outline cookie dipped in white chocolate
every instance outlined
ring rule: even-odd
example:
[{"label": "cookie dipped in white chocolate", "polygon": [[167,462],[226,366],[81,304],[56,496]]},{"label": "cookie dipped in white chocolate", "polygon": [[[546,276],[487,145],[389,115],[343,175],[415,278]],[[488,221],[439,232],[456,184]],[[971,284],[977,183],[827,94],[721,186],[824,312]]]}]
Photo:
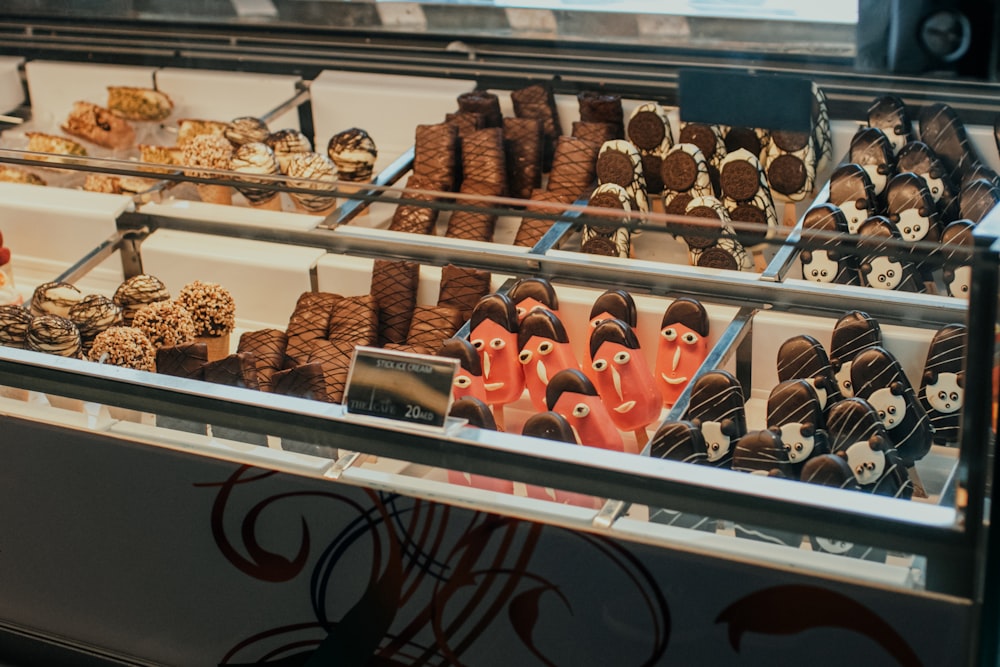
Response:
[{"label": "cookie dipped in white chocolate", "polygon": [[0,305],[0,345],[18,348],[24,348],[26,344],[26,336],[32,317],[28,310],[19,305],[7,304],[9,305]]},{"label": "cookie dipped in white chocolate", "polygon": [[[257,175],[274,176],[280,173],[277,159],[272,149],[264,143],[258,142],[251,142],[239,146],[231,157],[229,169],[242,175],[238,180],[242,183],[260,184],[262,180],[246,177],[246,175]],[[236,188],[244,195],[251,206],[276,210],[280,210],[280,199],[276,190],[265,189],[240,185]],[[278,185],[270,180],[269,185]]]},{"label": "cookie dipped in white chocolate", "polygon": [[29,325],[26,336],[26,348],[32,350],[67,357],[77,358],[81,350],[81,341],[79,333],[75,325],[68,319],[54,315],[42,315],[33,318]]},{"label": "cookie dipped in white chocolate", "polygon": [[327,152],[330,159],[336,167],[339,180],[355,182],[367,182],[371,179],[378,152],[374,141],[365,130],[358,128],[350,128],[332,136],[328,143]]},{"label": "cookie dipped in white chocolate", "polygon": [[70,309],[83,298],[83,294],[74,285],[63,282],[49,282],[36,287],[31,300],[31,313],[36,316],[49,314],[67,318]]},{"label": "cookie dipped in white chocolate", "polygon": [[257,142],[265,142],[268,137],[271,133],[266,123],[259,118],[250,116],[236,118],[229,122],[224,131],[225,138],[231,142],[234,146],[238,147],[248,143]]},{"label": "cookie dipped in white chocolate", "polygon": [[287,183],[288,187],[306,190],[314,190],[316,194],[296,192],[288,193],[299,210],[310,213],[327,213],[337,205],[337,199],[329,194],[334,190],[334,184],[338,179],[339,172],[333,161],[318,153],[310,152],[296,154],[288,161],[286,174],[290,177]]}]

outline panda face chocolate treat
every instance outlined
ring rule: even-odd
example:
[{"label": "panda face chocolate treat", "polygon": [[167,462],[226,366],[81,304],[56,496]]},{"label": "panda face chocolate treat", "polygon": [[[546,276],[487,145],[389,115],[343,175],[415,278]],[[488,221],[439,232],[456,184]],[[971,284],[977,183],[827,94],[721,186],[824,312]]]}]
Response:
[{"label": "panda face chocolate treat", "polygon": [[914,138],[912,124],[904,103],[897,95],[885,95],[875,99],[868,110],[868,126],[880,129],[889,141],[895,153],[899,153],[903,146]]},{"label": "panda face chocolate treat", "polygon": [[665,408],[672,406],[688,384],[707,356],[709,325],[707,312],[700,302],[686,297],[682,297],[677,299],[667,307],[662,318],[655,365],[655,380]]},{"label": "panda face chocolate treat", "polygon": [[933,103],[922,108],[919,115],[920,139],[931,148],[947,167],[953,180],[960,181],[964,172],[979,160],[970,142],[964,125],[952,108],[944,103]]},{"label": "panda face chocolate treat", "polygon": [[533,406],[538,411],[546,410],[545,395],[549,379],[564,368],[578,368],[579,364],[572,351],[564,326],[554,312],[541,308],[536,308],[526,315],[519,325],[518,336],[519,361],[522,365],[525,381]]},{"label": "panda face chocolate treat", "polygon": [[862,166],[869,176],[876,195],[881,195],[895,170],[895,158],[891,144],[884,133],[879,128],[859,128],[851,140],[849,156],[851,162]]},{"label": "panda face chocolate treat", "polygon": [[684,418],[691,421],[701,429],[706,445],[707,459],[710,464],[719,467],[729,467],[732,456],[732,445],[747,432],[744,397],[741,385],[733,375],[723,370],[714,370],[701,375],[692,387],[691,399]]},{"label": "panda face chocolate treat", "polygon": [[[822,244],[823,247],[806,247],[800,253],[800,261],[803,279],[814,282],[858,285],[857,262],[853,255],[841,249],[841,237],[847,233],[847,222],[841,209],[832,204],[819,204],[809,209],[803,218],[802,239],[807,240],[813,236],[814,245]],[[820,231],[822,235],[809,235],[811,231]]]},{"label": "panda face chocolate treat", "polygon": [[703,464],[707,462],[707,452],[703,435],[700,428],[691,421],[680,420],[666,422],[659,427],[650,441],[650,457],[666,459],[688,463]]},{"label": "panda face chocolate treat", "polygon": [[798,477],[798,470],[804,462],[813,456],[827,451],[825,431],[821,428],[824,421],[822,409],[818,396],[810,383],[803,379],[794,379],[781,382],[771,390],[767,403],[767,427],[779,433],[788,463],[792,464]]},{"label": "panda face chocolate treat", "polygon": [[900,240],[898,229],[884,216],[874,216],[863,224],[859,230],[858,248],[861,253],[861,260],[859,264],[859,276],[862,285],[878,289],[912,292],[922,291],[922,287],[909,254],[904,248],[885,241]]},{"label": "panda face chocolate treat", "polygon": [[867,171],[860,165],[853,163],[849,163],[840,166],[831,174],[830,185],[829,203],[836,206],[843,212],[848,233],[856,234],[862,223],[871,216],[878,212],[878,207],[875,191]]},{"label": "panda face chocolate treat", "polygon": [[986,216],[1000,201],[1000,187],[985,179],[981,178],[964,183],[958,195],[959,205],[959,214],[961,218],[970,220],[974,222],[981,222]]},{"label": "panda face chocolate treat", "polygon": [[830,413],[828,421],[830,441],[834,453],[846,462],[860,490],[880,495],[908,498],[912,495],[912,485],[896,450],[877,411],[865,399],[851,398],[840,402]]},{"label": "panda face chocolate treat", "polygon": [[851,378],[851,368],[853,360],[859,352],[867,348],[881,345],[881,331],[878,322],[862,311],[849,311],[837,321],[833,329],[830,353],[830,360],[842,397],[847,398],[854,396],[854,388]]},{"label": "panda face chocolate treat", "polygon": [[945,166],[927,145],[919,141],[911,141],[900,150],[897,157],[897,166],[900,173],[910,172],[923,179],[932,198],[935,202],[946,203],[954,197],[954,188]]},{"label": "panda face chocolate treat", "polygon": [[[779,349],[777,357],[777,373],[780,382],[795,379],[804,379],[813,387],[820,404],[820,409],[824,411],[841,398],[838,384],[828,356],[821,343],[814,338],[803,334],[787,339]],[[823,424],[817,424],[821,429]]]},{"label": "panda face chocolate treat", "polygon": [[966,326],[959,324],[951,324],[942,328],[934,335],[929,348],[924,368],[919,395],[921,403],[927,413],[934,432],[934,442],[947,445],[956,445],[959,439],[961,414],[964,398],[964,359],[966,355]]},{"label": "panda face chocolate treat", "polygon": [[856,396],[867,401],[875,408],[904,464],[909,467],[926,455],[932,445],[932,428],[928,416],[900,365],[893,355],[882,347],[872,347],[861,352],[856,356],[852,365],[851,374]]},{"label": "panda face chocolate treat", "polygon": [[732,470],[763,476],[780,477],[788,477],[786,470],[788,466],[788,447],[783,442],[780,431],[773,429],[766,429],[755,431],[750,431],[739,439],[735,445],[732,462]]},{"label": "panda face chocolate treat", "polygon": [[942,249],[947,258],[942,266],[942,278],[949,296],[968,300],[971,288],[972,270],[968,256],[961,256],[957,253],[949,249],[949,247],[967,247],[971,249],[973,245],[973,230],[976,224],[968,220],[956,220],[946,226],[941,235]]},{"label": "panda face chocolate treat", "polygon": [[937,242],[940,234],[936,207],[923,179],[915,174],[907,172],[898,174],[891,179],[886,188],[886,205],[887,217],[895,226],[901,238],[907,242],[926,241]]}]

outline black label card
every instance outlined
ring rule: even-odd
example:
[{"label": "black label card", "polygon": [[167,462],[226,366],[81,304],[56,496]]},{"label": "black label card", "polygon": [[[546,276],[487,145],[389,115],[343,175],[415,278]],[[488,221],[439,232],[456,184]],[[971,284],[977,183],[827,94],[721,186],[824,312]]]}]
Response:
[{"label": "black label card", "polygon": [[457,359],[363,347],[356,347],[344,395],[343,403],[348,413],[390,419],[430,427],[443,427],[452,399],[452,385],[459,363]]},{"label": "black label card", "polygon": [[679,73],[680,114],[682,121],[799,132],[811,132],[813,97],[811,80],[786,75],[682,69]]}]

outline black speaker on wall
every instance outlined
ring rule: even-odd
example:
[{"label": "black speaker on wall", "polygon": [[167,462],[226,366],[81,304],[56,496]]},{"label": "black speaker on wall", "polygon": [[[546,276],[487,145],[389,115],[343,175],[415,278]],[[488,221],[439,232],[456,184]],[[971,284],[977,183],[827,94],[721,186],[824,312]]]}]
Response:
[{"label": "black speaker on wall", "polygon": [[901,74],[941,73],[986,80],[998,80],[998,51],[1000,44],[1000,0],[859,0],[857,39],[857,63],[859,70],[882,71]]}]

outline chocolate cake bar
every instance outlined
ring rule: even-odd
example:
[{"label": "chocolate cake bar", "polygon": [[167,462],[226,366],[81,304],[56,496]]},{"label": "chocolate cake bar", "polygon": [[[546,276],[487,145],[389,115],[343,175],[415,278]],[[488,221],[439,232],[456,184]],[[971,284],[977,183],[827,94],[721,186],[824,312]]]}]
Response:
[{"label": "chocolate cake bar", "polygon": [[481,114],[485,120],[485,127],[501,127],[503,119],[498,96],[488,91],[478,90],[461,94],[457,98],[458,106],[460,111]]},{"label": "chocolate cake bar", "polygon": [[174,346],[168,346],[160,347],[156,352],[156,369],[158,373],[185,378],[200,380],[204,378],[204,367],[208,362],[207,344],[203,343],[184,343]]},{"label": "chocolate cake bar", "polygon": [[476,304],[480,299],[491,291],[491,273],[474,269],[447,265],[442,268],[440,288],[437,305],[449,307],[458,310],[463,321],[469,318]]},{"label": "chocolate cake bar", "polygon": [[[507,193],[506,166],[506,157],[504,149],[504,137],[502,128],[496,127],[476,131],[461,139],[462,167],[463,178],[461,188],[462,192],[503,196]],[[470,183],[487,184],[492,187],[471,186],[476,189],[470,188]]]},{"label": "chocolate cake bar", "polygon": [[287,327],[287,340],[286,354],[291,360],[292,365],[303,363],[307,360],[311,344],[314,340],[326,337],[334,304],[343,297],[336,294],[321,292],[305,292],[299,297]]},{"label": "chocolate cake bar", "polygon": [[246,332],[241,335],[237,347],[237,352],[252,354],[256,360],[258,382],[259,388],[263,391],[270,391],[273,375],[286,367],[287,360],[285,353],[288,341],[287,334],[281,330],[272,328]]},{"label": "chocolate cake bar", "polygon": [[615,138],[614,134],[615,128],[611,123],[574,121],[572,125],[571,136],[591,142],[599,146],[608,141]]},{"label": "chocolate cake bar", "polygon": [[459,141],[458,128],[452,124],[443,123],[432,125],[418,125],[415,132],[415,140],[413,174],[420,178],[421,182],[436,185],[430,189],[446,191],[455,191],[458,182],[459,156]]},{"label": "chocolate cake bar", "polygon": [[375,260],[373,270],[370,293],[374,298],[378,308],[379,318],[379,345],[389,342],[405,342],[416,301],[416,294],[419,277],[419,264],[412,262],[385,260]]},{"label": "chocolate cake bar", "polygon": [[327,385],[322,364],[317,362],[303,364],[287,370],[276,373],[273,379],[272,389],[273,393],[320,401],[331,402],[327,392]]},{"label": "chocolate cake bar", "polygon": [[528,118],[504,118],[502,122],[508,189],[511,196],[523,199],[530,198],[533,189],[540,187],[542,174],[542,124],[538,119]]},{"label": "chocolate cake bar", "polygon": [[256,366],[256,358],[250,353],[235,353],[216,361],[207,363],[203,366],[204,380],[210,382],[230,386],[252,389],[259,389]]},{"label": "chocolate cake bar", "polygon": [[[514,245],[525,247],[532,247],[537,244],[553,224],[553,220],[531,216],[527,216],[522,219],[515,236]],[[532,192],[531,201],[565,203],[565,196],[543,190],[536,190]],[[556,212],[540,207],[533,207],[530,203],[525,207],[527,211],[534,210],[550,213]]]},{"label": "chocolate cake bar", "polygon": [[345,297],[336,302],[333,308],[326,334],[327,339],[349,342],[355,345],[374,346],[378,341],[378,312],[374,297],[370,295]]},{"label": "chocolate cake bar", "polygon": [[554,96],[551,88],[540,84],[534,84],[525,88],[511,92],[511,98],[516,116],[520,118],[536,118],[542,121],[544,138],[543,170],[547,171],[551,168],[556,139],[562,135],[562,131]]},{"label": "chocolate cake bar", "polygon": [[353,356],[355,345],[349,341],[341,340],[324,340],[315,342],[308,364],[320,363],[324,377],[326,398],[320,400],[327,400],[331,402],[338,402],[342,400]]},{"label": "chocolate cake bar", "polygon": [[572,203],[581,197],[593,184],[596,174],[596,163],[600,146],[585,140],[573,137],[561,136],[557,142],[547,189],[563,203]]},{"label": "chocolate cake bar", "polygon": [[595,91],[582,91],[577,96],[578,100],[580,120],[584,122],[597,122],[606,123],[612,126],[614,134],[612,138],[617,139],[624,138],[624,117],[620,95],[615,93],[603,93]]},{"label": "chocolate cake bar", "polygon": [[[439,209],[414,204],[402,203],[396,207],[389,229],[395,231],[423,234],[432,234],[439,214]],[[415,173],[407,181],[407,187],[419,190],[435,190],[440,189],[440,183],[420,176]],[[408,192],[403,196],[408,199],[422,201],[433,201],[437,199],[433,195],[412,192]]]},{"label": "chocolate cake bar", "polygon": [[431,348],[433,350],[438,349],[443,341],[456,333],[465,320],[458,309],[450,306],[417,306],[414,310],[407,339],[407,344]]},{"label": "chocolate cake bar", "polygon": [[485,115],[478,113],[460,111],[446,114],[445,119],[446,123],[453,125],[458,129],[458,134],[461,139],[477,131],[487,127]]}]

